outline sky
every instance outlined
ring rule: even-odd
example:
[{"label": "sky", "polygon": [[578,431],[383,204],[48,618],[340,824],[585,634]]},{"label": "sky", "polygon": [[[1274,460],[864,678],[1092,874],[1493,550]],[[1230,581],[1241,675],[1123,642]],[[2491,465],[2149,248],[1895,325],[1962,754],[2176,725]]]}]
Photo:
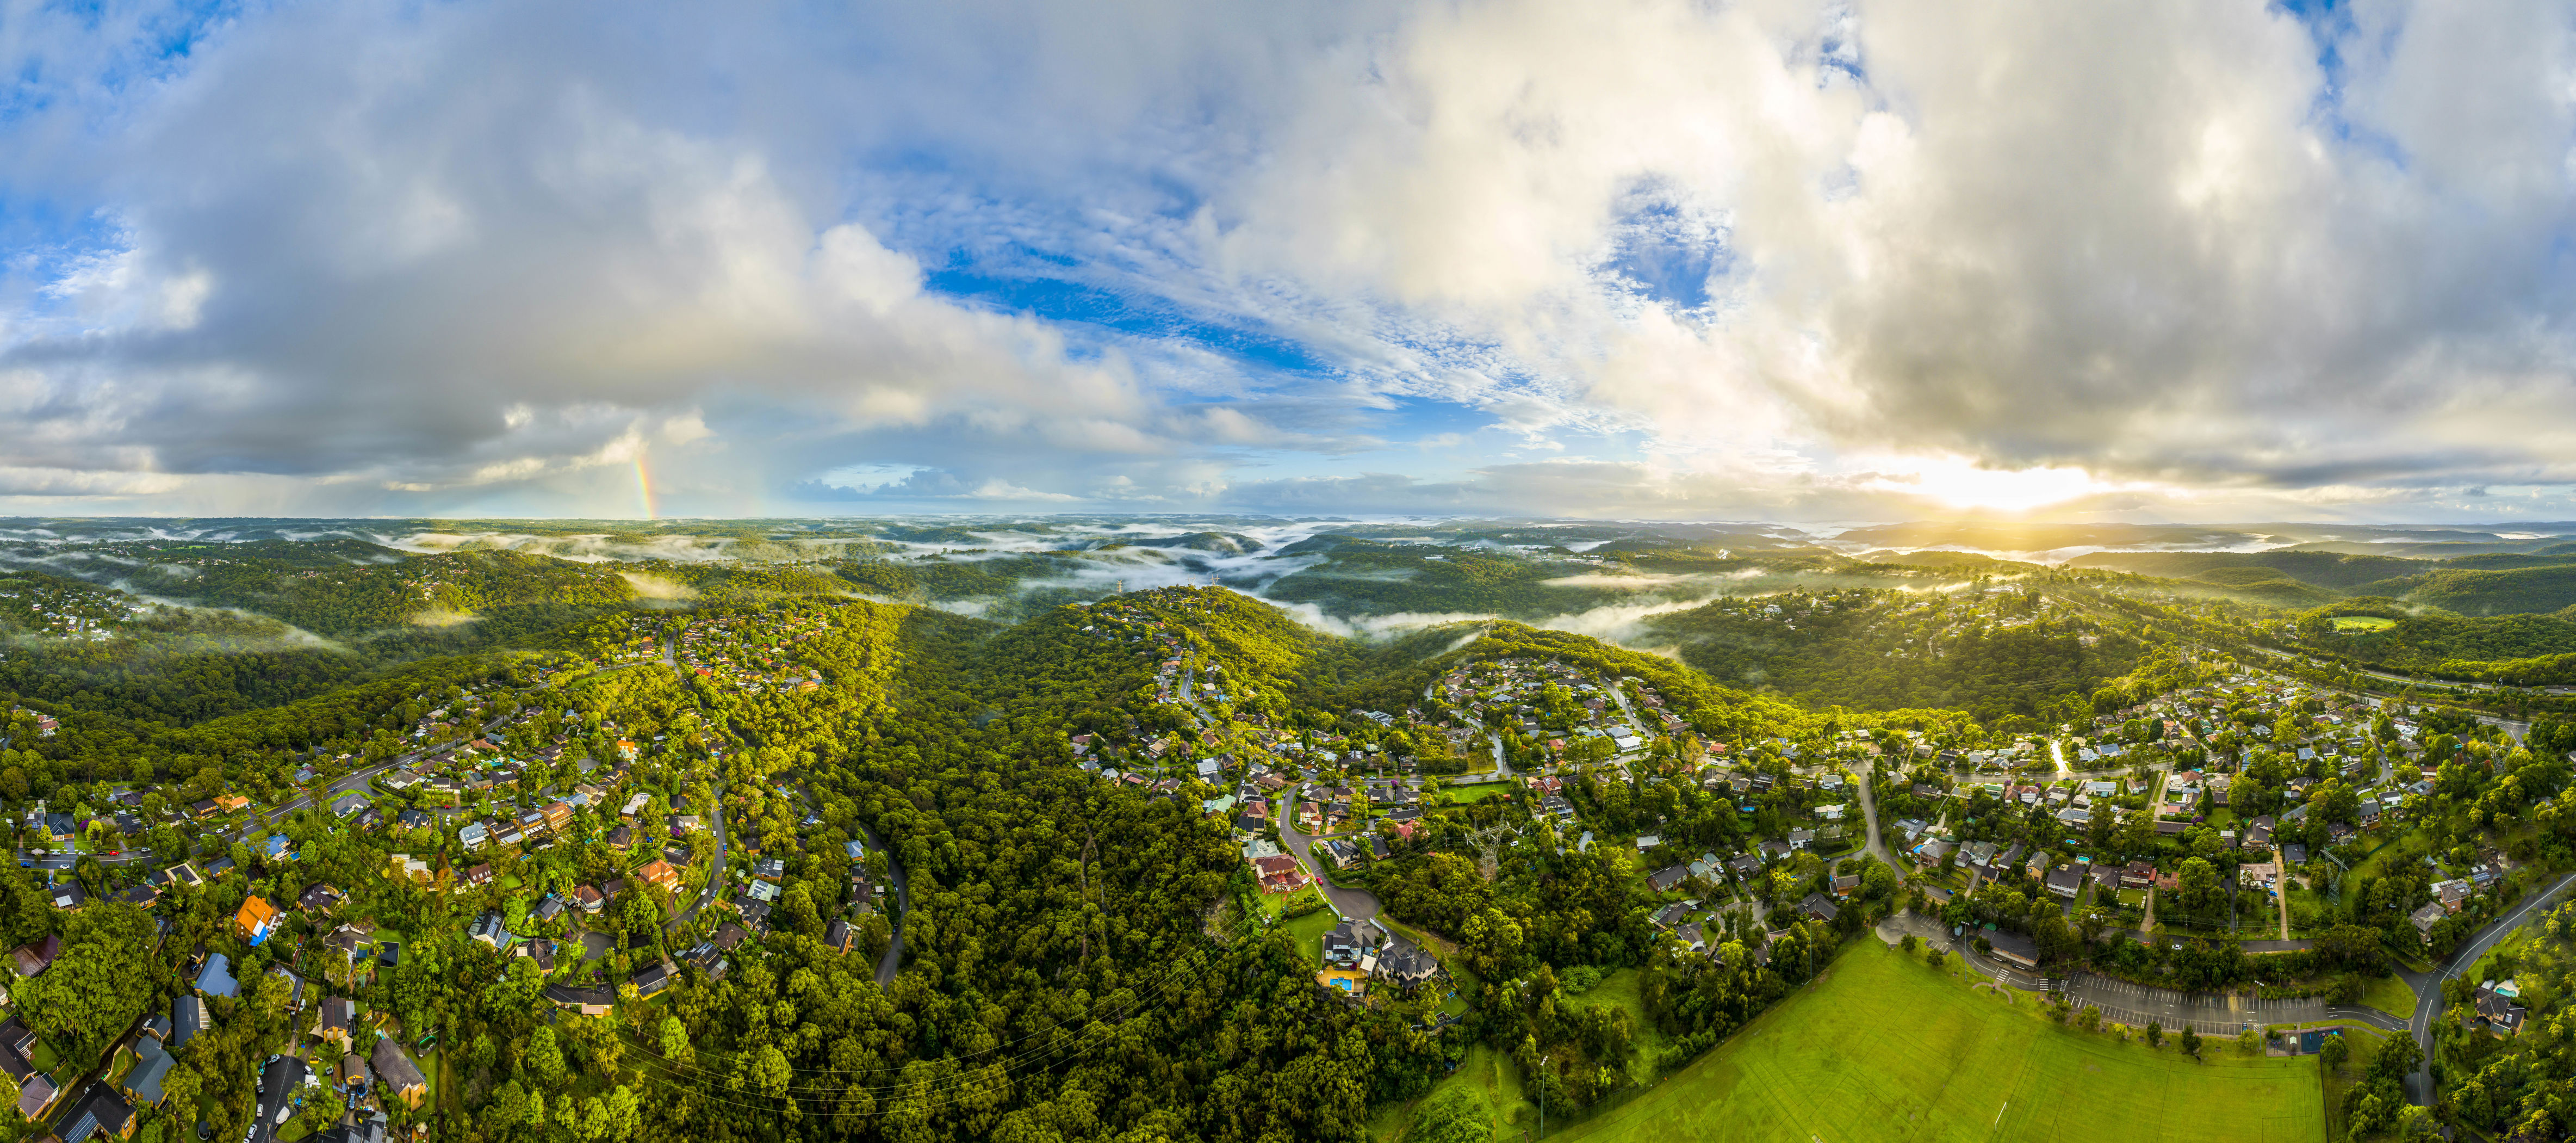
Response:
[{"label": "sky", "polygon": [[77,4],[0,1],[0,514],[707,516],[1036,511],[1503,514],[1638,519],[1893,521],[1963,514],[2081,520],[2556,520],[2576,518],[2576,10],[2563,3],[1980,2],[1221,3]]}]

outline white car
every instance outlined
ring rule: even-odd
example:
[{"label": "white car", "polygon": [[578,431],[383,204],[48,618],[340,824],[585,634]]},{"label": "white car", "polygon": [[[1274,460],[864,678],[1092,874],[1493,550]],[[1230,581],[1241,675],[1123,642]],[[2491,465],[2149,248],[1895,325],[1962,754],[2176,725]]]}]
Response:
[{"label": "white car", "polygon": [[282,1125],[291,1115],[294,1109],[290,1106],[281,1106],[272,1123]]}]

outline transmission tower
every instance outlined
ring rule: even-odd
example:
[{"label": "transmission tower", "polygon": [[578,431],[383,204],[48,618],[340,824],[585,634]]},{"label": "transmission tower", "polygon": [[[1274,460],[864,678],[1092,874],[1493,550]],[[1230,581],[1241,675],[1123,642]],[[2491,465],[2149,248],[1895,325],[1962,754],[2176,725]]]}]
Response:
[{"label": "transmission tower", "polygon": [[1497,877],[1500,850],[1507,841],[1517,834],[1509,825],[1498,823],[1492,826],[1477,830],[1468,835],[1468,842],[1479,851],[1479,870],[1483,877],[1490,882]]}]

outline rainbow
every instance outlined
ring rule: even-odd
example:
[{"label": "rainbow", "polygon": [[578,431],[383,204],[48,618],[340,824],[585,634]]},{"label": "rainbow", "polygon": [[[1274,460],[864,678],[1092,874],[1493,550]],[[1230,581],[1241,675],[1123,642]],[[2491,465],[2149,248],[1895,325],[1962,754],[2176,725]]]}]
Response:
[{"label": "rainbow", "polygon": [[640,450],[634,459],[634,466],[642,517],[647,520],[658,519],[653,502],[653,494],[645,456]]}]

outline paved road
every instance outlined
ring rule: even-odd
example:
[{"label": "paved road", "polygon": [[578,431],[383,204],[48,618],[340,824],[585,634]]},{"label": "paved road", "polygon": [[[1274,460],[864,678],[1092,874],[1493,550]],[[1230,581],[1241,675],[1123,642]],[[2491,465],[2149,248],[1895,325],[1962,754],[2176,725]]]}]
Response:
[{"label": "paved road", "polygon": [[1328,871],[1309,854],[1309,847],[1314,838],[1299,831],[1293,821],[1293,809],[1303,788],[1302,783],[1287,788],[1283,796],[1277,821],[1283,845],[1314,878],[1330,906],[1343,918],[1355,920],[1371,919],[1379,914],[1380,904],[1373,894],[1361,889],[1340,886],[1332,882]]},{"label": "paved road", "polygon": [[[2486,686],[2482,684],[2457,684],[2407,678],[2370,671],[2362,671],[2365,676],[2420,689],[2455,690]],[[2522,743],[2530,728],[2530,723],[2525,720],[2508,719],[2498,716],[2472,712],[2473,717],[2483,724],[2503,728],[2517,744]],[[2322,667],[2337,666],[2292,653],[2257,647],[2257,651]],[[2554,687],[2541,689],[2553,694],[2576,693],[2576,688]],[[2394,696],[2392,692],[2382,692],[2365,690],[2353,693]]]},{"label": "paved road", "polygon": [[[2576,874],[2570,874],[2546,889],[2534,893],[2504,915],[2484,926],[2429,975],[2407,974],[2419,997],[2409,1028],[2429,1059],[2432,1052],[2431,1025],[2443,1008],[2441,983],[2474,967],[2477,961],[2512,931],[2539,913],[2552,898],[2576,884]],[[2418,1105],[2429,1106],[2434,1092],[2428,1067],[2407,1078],[2408,1098]]]},{"label": "paved road", "polygon": [[713,801],[710,814],[715,847],[708,884],[697,899],[673,919],[668,928],[677,930],[694,920],[706,906],[720,899],[728,874],[726,863],[728,838],[722,806],[723,786],[711,779],[710,791]]},{"label": "paved road", "polygon": [[2404,1026],[2400,1019],[2378,1009],[2330,1005],[2317,1000],[2265,1000],[2153,988],[2083,973],[2064,980],[2054,980],[1977,953],[1971,940],[1951,938],[1948,927],[1935,919],[1906,912],[1881,923],[1877,931],[1881,939],[1893,942],[1909,931],[1920,940],[1958,955],[1964,964],[2006,986],[2029,990],[2061,991],[2078,1002],[2102,1008],[2106,1019],[2140,1028],[2151,1021],[2175,1031],[2188,1024],[2204,1035],[2234,1036],[2248,1026],[2349,1020],[2392,1032]]},{"label": "paved road", "polygon": [[[505,726],[522,709],[517,706],[483,726],[477,735],[399,755],[353,772],[331,783],[326,793],[331,799],[348,792],[366,790],[373,776],[452,752],[467,742]],[[39,856],[33,850],[21,849],[16,855],[22,867],[50,870],[68,870],[75,866],[79,855],[54,850]],[[103,865],[121,865],[158,860],[153,853],[137,849],[115,854],[93,854]],[[273,808],[258,811],[271,820],[314,804],[311,795],[298,795]],[[253,831],[247,824],[232,833],[212,835],[225,842],[250,840]]]},{"label": "paved road", "polygon": [[874,830],[861,826],[869,846],[886,854],[889,877],[894,887],[894,902],[897,908],[891,919],[892,931],[888,946],[877,966],[876,981],[881,986],[890,984],[898,974],[904,949],[903,920],[909,911],[908,878],[900,865],[894,861],[893,853]]},{"label": "paved road", "polygon": [[275,1138],[277,1114],[294,1096],[302,1082],[305,1068],[301,1059],[292,1055],[285,1055],[264,1066],[261,1077],[257,1107],[257,1121],[251,1133],[250,1143],[271,1143]]}]

